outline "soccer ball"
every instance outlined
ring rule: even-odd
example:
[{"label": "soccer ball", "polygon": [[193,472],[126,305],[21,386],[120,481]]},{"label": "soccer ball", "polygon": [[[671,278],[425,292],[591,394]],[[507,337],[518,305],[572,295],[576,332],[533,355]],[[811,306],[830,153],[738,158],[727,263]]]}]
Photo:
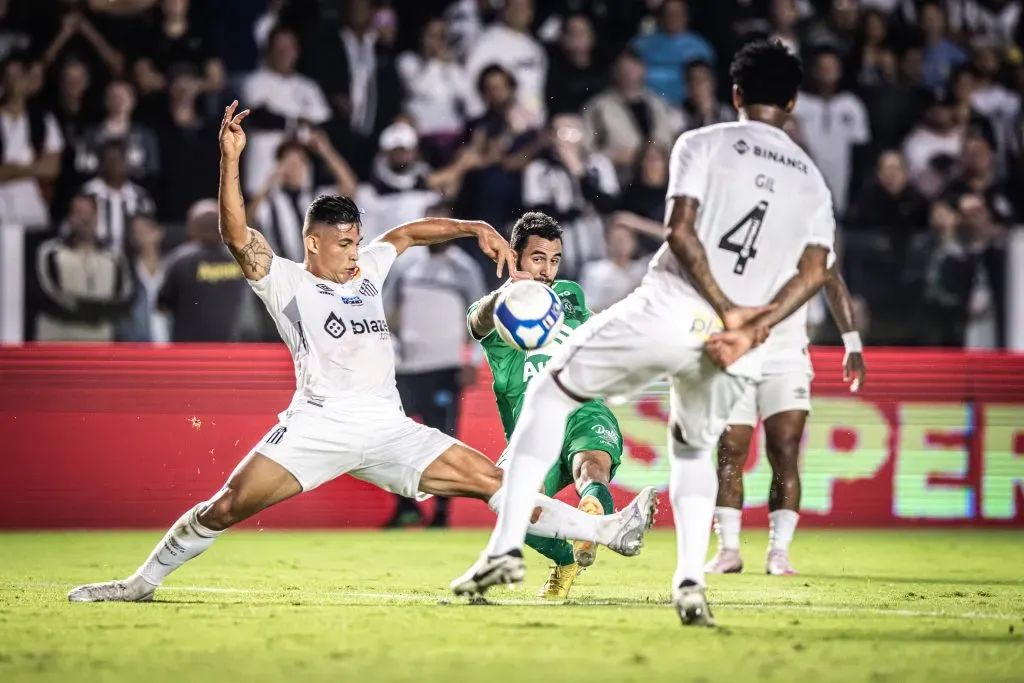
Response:
[{"label": "soccer ball", "polygon": [[506,287],[497,300],[493,317],[495,328],[502,339],[509,345],[524,351],[536,349],[544,346],[556,338],[563,323],[564,315],[560,299],[551,288],[538,281],[523,280],[515,282]]}]

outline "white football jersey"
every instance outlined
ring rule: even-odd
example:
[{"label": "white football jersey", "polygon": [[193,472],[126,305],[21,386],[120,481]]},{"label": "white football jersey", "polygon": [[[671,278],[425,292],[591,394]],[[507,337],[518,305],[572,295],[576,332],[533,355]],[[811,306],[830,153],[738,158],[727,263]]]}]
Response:
[{"label": "white football jersey", "polygon": [[[762,305],[770,302],[788,276],[795,270],[806,245],[819,245],[832,250],[835,230],[831,196],[821,174],[807,154],[780,129],[760,122],[743,121],[713,125],[682,134],[675,144],[670,157],[668,199],[689,196],[700,202],[695,230],[706,251],[711,272],[727,297],[738,305]],[[680,289],[699,301],[701,297],[688,279],[681,265],[665,243],[652,260],[648,281],[660,287]]]},{"label": "white football jersey", "polygon": [[388,242],[376,240],[360,249],[356,276],[344,284],[318,278],[309,272],[302,264],[274,255],[267,276],[249,283],[271,314],[283,340],[290,350],[295,364],[296,390],[295,400],[305,400],[321,406],[327,400],[334,406],[365,412],[369,410],[401,410],[395,379],[395,358],[381,295],[384,280],[397,256],[396,248]]},{"label": "white football jersey", "polygon": [[[809,302],[799,308],[793,314],[776,325],[766,343],[767,348],[763,368],[765,374],[781,374],[794,371],[804,371],[813,374],[810,358],[807,348],[809,344],[808,329],[808,320]],[[783,275],[777,284],[778,290],[798,271],[794,271]],[[827,260],[827,267],[831,269],[835,261],[835,252],[830,250]]]}]

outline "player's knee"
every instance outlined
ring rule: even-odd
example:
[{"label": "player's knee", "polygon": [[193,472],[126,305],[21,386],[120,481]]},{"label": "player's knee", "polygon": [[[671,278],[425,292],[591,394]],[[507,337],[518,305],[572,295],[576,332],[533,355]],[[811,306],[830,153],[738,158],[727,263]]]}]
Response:
[{"label": "player's knee", "polygon": [[197,517],[200,524],[213,531],[222,531],[240,522],[248,516],[245,504],[242,498],[236,490],[230,488],[226,488],[218,494],[216,498],[209,502]]}]

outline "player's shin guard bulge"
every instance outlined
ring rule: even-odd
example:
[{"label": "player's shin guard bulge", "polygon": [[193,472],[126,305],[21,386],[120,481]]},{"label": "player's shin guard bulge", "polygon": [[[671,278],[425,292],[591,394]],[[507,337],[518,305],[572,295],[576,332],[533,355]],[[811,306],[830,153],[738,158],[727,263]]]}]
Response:
[{"label": "player's shin guard bulge", "polygon": [[201,503],[188,511],[171,527],[146,560],[133,575],[122,581],[114,581],[80,586],[69,593],[69,600],[73,602],[130,601],[150,601],[156,589],[170,573],[206,550],[221,532],[208,529],[198,521],[198,515],[206,503]]}]

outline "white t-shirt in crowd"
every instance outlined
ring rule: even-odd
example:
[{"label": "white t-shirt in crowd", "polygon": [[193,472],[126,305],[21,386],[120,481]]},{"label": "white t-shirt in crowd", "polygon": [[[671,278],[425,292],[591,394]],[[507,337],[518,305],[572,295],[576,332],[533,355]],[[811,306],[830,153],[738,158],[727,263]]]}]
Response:
[{"label": "white t-shirt in crowd", "polygon": [[540,124],[546,118],[545,89],[548,66],[547,54],[541,44],[531,36],[517,32],[500,22],[486,29],[476,42],[467,59],[466,70],[470,83],[475,85],[480,74],[489,66],[495,64],[500,65],[514,75],[518,84],[518,100],[535,119],[534,123]]},{"label": "white t-shirt in crowd", "polygon": [[[50,224],[48,204],[44,201],[37,181],[32,178],[21,178],[0,183],[0,220],[4,223],[40,228]],[[0,134],[3,138],[3,164],[30,166],[37,161],[36,151],[32,144],[29,117],[26,112],[19,119],[12,119],[7,113],[0,113]],[[42,149],[44,153],[62,153],[64,146],[64,140],[56,120],[50,113],[45,115],[45,135]]]},{"label": "white t-shirt in crowd", "polygon": [[463,67],[455,62],[445,62],[435,59],[427,60],[417,53],[405,52],[398,56],[396,67],[406,91],[405,109],[415,119],[418,131],[423,136],[458,133],[463,130],[465,117],[475,117],[482,113],[478,108],[479,99],[475,94]]},{"label": "white t-shirt in crowd", "polygon": [[[315,125],[321,125],[331,119],[331,111],[323,92],[313,80],[296,73],[284,75],[263,67],[249,76],[243,84],[242,100],[247,108],[264,108],[272,113],[287,119],[292,126],[300,119],[304,119]],[[245,191],[251,193],[257,192],[273,172],[276,150],[290,130],[259,130],[250,127],[246,153],[243,157],[245,165]]]},{"label": "white t-shirt in crowd", "polygon": [[944,155],[959,157],[963,147],[963,136],[957,129],[945,134],[939,134],[920,125],[908,135],[903,144],[903,154],[905,158],[910,178],[916,183],[928,169],[929,163],[935,156]]},{"label": "white t-shirt in crowd", "polygon": [[852,156],[853,146],[870,143],[870,132],[866,108],[857,96],[846,91],[827,99],[812,94],[800,93],[793,114],[799,124],[801,133],[808,150],[821,172],[831,191],[836,213],[842,217],[846,209],[853,161]]},{"label": "white t-shirt in crowd", "polygon": [[595,312],[603,311],[629,294],[639,285],[643,278],[648,266],[647,260],[643,259],[634,260],[622,267],[607,258],[584,264],[579,283],[584,292],[588,307]]}]

